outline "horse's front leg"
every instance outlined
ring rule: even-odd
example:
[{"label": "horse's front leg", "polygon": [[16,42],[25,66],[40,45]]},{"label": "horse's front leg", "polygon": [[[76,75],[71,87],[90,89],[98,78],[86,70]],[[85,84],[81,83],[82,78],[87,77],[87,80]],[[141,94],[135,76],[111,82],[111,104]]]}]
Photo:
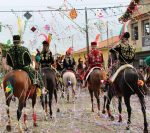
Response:
[{"label": "horse's front leg", "polygon": [[141,109],[143,113],[144,121],[144,133],[148,133],[148,127],[147,129],[148,125],[146,117],[146,109],[144,97],[141,93],[141,95],[138,95],[141,105]]},{"label": "horse's front leg", "polygon": [[[9,95],[8,96],[6,96],[7,101],[6,101],[6,105],[7,105],[6,112],[7,112],[7,116],[8,116],[8,123],[6,127],[7,131],[11,131],[11,118],[10,118],[10,111],[9,111],[10,102],[11,102],[11,97],[9,97]],[[11,95],[11,94],[10,94]],[[9,98],[8,97],[9,97]]]},{"label": "horse's front leg", "polygon": [[60,112],[60,110],[58,106],[58,102],[57,93],[57,89],[54,89],[54,95],[56,103],[57,111],[58,112]]},{"label": "horse's front leg", "polygon": [[122,108],[122,104],[121,106],[122,102],[122,97],[119,97],[118,100],[118,106],[119,114],[119,118],[118,122],[122,122],[122,114],[121,116]]},{"label": "horse's front leg", "polygon": [[19,133],[22,133],[23,132],[22,127],[20,121],[20,119],[22,114],[22,110],[25,104],[25,98],[21,98],[20,97],[19,102],[17,113],[17,117],[19,130]]},{"label": "horse's front leg", "polygon": [[98,114],[99,116],[100,114],[100,100],[99,96],[100,92],[98,88],[97,90],[94,91],[94,94],[96,98],[97,102]]},{"label": "horse's front leg", "polygon": [[93,99],[93,92],[89,87],[89,91],[91,98],[92,108],[92,112],[94,112]]},{"label": "horse's front leg", "polygon": [[105,109],[107,97],[108,96],[104,95],[104,101],[102,113],[105,114],[106,113]]},{"label": "horse's front leg", "polygon": [[37,127],[37,121],[36,123],[37,118],[36,113],[34,108],[36,103],[36,92],[32,98],[32,103],[33,115],[32,113],[33,125],[35,127]]},{"label": "horse's front leg", "polygon": [[76,85],[73,85],[72,88],[72,95],[73,103],[75,100],[76,94],[75,93]]},{"label": "horse's front leg", "polygon": [[52,118],[52,105],[53,93],[52,91],[49,91],[49,106],[50,114],[50,118]]},{"label": "horse's front leg", "polygon": [[129,130],[130,129],[131,119],[131,109],[132,111],[130,104],[130,96],[126,96],[125,94],[124,98],[125,104],[127,108],[128,116],[127,126],[126,129]]},{"label": "horse's front leg", "polygon": [[23,111],[24,109],[23,114],[23,122],[25,127],[25,131],[29,130],[28,129],[27,122],[27,116],[26,107],[26,103],[25,102],[24,107]]},{"label": "horse's front leg", "polygon": [[109,118],[113,121],[114,120],[114,116],[112,114],[110,109],[110,105],[112,98],[112,94],[108,94],[107,102],[106,107]]}]

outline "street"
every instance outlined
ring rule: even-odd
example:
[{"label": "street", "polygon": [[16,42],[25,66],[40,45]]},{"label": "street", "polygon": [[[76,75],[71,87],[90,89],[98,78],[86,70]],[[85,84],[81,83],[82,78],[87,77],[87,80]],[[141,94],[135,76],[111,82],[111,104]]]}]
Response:
[{"label": "street", "polygon": [[[123,133],[130,132],[125,130],[126,126],[127,115],[126,108],[123,101],[123,114],[122,112],[123,119],[123,123],[117,123],[118,117],[117,105],[118,101],[116,97],[112,100],[111,109],[115,117],[115,121],[111,121],[108,117],[106,113],[106,115],[101,114],[99,117],[97,114],[97,106],[95,98],[94,101],[95,111],[93,114],[91,111],[91,107],[90,96],[87,89],[85,90],[80,91],[82,92],[77,91],[77,98],[75,102],[76,103],[71,102],[67,103],[65,99],[61,99],[60,96],[60,91],[59,94],[59,103],[58,105],[60,109],[60,113],[56,113],[56,107],[55,100],[53,100],[53,114],[54,118],[52,119],[48,118],[47,122],[44,118],[44,113],[40,104],[39,96],[37,102],[37,103],[35,108],[37,113],[37,121],[38,127],[34,128],[32,122],[32,115],[31,100],[28,100],[27,105],[28,122],[28,126],[29,130],[25,132],[30,133],[83,133]],[[141,112],[141,109],[140,104],[136,96],[132,96],[131,99],[132,114],[131,121],[132,122],[130,131],[132,132],[130,133],[142,133],[143,131],[143,116]],[[0,109],[0,133],[7,133],[6,129],[7,119],[5,107],[5,99],[4,95],[3,90],[0,90],[0,97],[1,95],[0,104],[1,108]],[[11,116],[12,124],[12,132],[14,133],[18,133],[17,122],[16,112],[17,108],[17,101],[15,102],[11,102],[10,112]],[[149,124],[150,122],[150,106],[149,99],[150,98],[146,97],[147,109],[147,118]],[[103,100],[102,95],[101,98],[101,109],[102,111]],[[22,118],[21,121],[23,122]]]}]

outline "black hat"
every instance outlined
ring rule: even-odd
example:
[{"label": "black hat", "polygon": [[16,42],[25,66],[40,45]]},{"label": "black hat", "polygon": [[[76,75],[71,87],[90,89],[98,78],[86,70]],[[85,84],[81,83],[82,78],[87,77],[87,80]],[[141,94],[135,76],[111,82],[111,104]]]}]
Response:
[{"label": "black hat", "polygon": [[122,38],[126,38],[126,39],[130,38],[130,33],[129,32],[125,32],[122,37]]},{"label": "black hat", "polygon": [[43,41],[42,44],[48,46],[49,46],[49,43],[47,41]]},{"label": "black hat", "polygon": [[13,41],[20,41],[20,36],[18,35],[14,35],[13,37]]}]

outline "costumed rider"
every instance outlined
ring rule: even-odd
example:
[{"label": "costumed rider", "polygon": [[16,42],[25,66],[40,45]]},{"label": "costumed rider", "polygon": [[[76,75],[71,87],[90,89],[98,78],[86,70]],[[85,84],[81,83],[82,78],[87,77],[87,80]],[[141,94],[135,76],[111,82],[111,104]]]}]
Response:
[{"label": "costumed rider", "polygon": [[82,58],[79,58],[78,61],[77,70],[76,68],[77,76],[80,80],[82,83],[84,76],[85,72],[84,74],[85,70],[84,69],[85,67],[83,63],[83,62]]},{"label": "costumed rider", "polygon": [[70,70],[74,72],[75,74],[75,67],[76,63],[72,55],[72,48],[70,48],[66,51],[66,55],[63,61],[63,70],[62,74],[68,70]]},{"label": "costumed rider", "polygon": [[[43,43],[43,48],[40,54],[38,53],[36,57],[36,61],[38,61],[39,65],[40,63],[41,68],[48,68],[53,70],[55,68],[52,68],[52,66],[54,63],[54,59],[52,55],[52,53],[49,49],[49,45],[48,41],[43,41],[42,45]],[[37,60],[39,55],[41,57],[39,58],[41,59]]]},{"label": "costumed rider", "polygon": [[13,38],[13,44],[14,44],[8,51],[6,55],[7,64],[11,67],[14,69],[12,70],[19,70],[19,69],[23,70],[28,73],[29,76],[33,84],[40,88],[41,90],[42,88],[42,94],[45,94],[46,93],[45,89],[41,75],[38,75],[38,77],[39,83],[36,82],[35,75],[35,71],[30,65],[32,62],[31,55],[27,48],[23,46],[21,46],[21,39],[19,35],[14,35]]},{"label": "costumed rider", "polygon": [[87,85],[87,81],[89,74],[89,72],[93,70],[94,68],[103,69],[104,68],[104,64],[103,55],[101,51],[97,49],[97,42],[91,42],[91,50],[87,57],[87,62],[88,68],[85,74],[84,78],[83,87],[86,87]]},{"label": "costumed rider", "polygon": [[130,36],[129,32],[125,32],[121,37],[121,39],[119,45],[118,45],[115,47],[110,49],[110,52],[113,56],[115,52],[116,56],[117,54],[116,59],[117,62],[113,62],[115,63],[115,66],[113,67],[111,67],[111,69],[116,67],[116,70],[113,70],[111,74],[111,77],[109,81],[110,83],[114,82],[115,79],[121,70],[123,70],[128,67],[133,68],[133,65],[130,64],[134,62],[133,61],[135,57],[135,50],[134,46],[129,44],[129,40],[127,40],[131,37]]}]

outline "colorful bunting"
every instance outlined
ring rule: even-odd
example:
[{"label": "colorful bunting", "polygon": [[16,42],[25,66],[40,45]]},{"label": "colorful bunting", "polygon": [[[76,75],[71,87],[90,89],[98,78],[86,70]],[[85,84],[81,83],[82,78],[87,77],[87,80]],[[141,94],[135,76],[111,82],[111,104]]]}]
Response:
[{"label": "colorful bunting", "polygon": [[24,15],[24,17],[28,20],[33,16],[27,11]]},{"label": "colorful bunting", "polygon": [[22,34],[22,21],[20,17],[18,17],[18,32],[21,37]]},{"label": "colorful bunting", "polygon": [[70,12],[70,18],[72,19],[76,19],[77,15],[77,12],[75,8],[73,8]]},{"label": "colorful bunting", "polygon": [[36,31],[36,27],[33,26],[31,29],[32,32],[35,32]]},{"label": "colorful bunting", "polygon": [[50,30],[50,26],[49,25],[45,25],[44,28],[47,32],[48,31]]}]

